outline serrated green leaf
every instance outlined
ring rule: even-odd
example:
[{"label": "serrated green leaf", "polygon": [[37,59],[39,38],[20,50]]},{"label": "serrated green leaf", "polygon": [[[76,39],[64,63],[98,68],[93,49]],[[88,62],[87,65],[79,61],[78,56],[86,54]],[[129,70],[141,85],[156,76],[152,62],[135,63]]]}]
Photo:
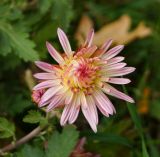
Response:
[{"label": "serrated green leaf", "polygon": [[15,127],[13,123],[9,122],[7,119],[0,117],[0,138],[7,138],[13,136],[14,136],[15,131]]},{"label": "serrated green leaf", "polygon": [[4,32],[0,31],[0,54],[4,56],[5,56],[9,53],[10,53],[12,49],[11,48],[10,44],[8,43],[9,39],[8,37]]},{"label": "serrated green leaf", "polygon": [[74,147],[76,144],[78,137],[78,133],[75,129],[74,127],[69,126],[64,128],[62,133],[61,134],[57,132],[54,132],[50,139],[49,138],[48,144],[48,148],[46,152],[46,156],[49,157],[68,157],[72,151]]},{"label": "serrated green leaf", "polygon": [[40,123],[41,126],[43,126],[47,124],[47,120],[39,111],[31,110],[27,113],[29,114],[27,115],[23,118],[23,122],[35,124],[36,123]]},{"label": "serrated green leaf", "polygon": [[[13,52],[17,54],[19,57],[25,61],[31,61],[38,60],[39,57],[37,52],[34,49],[35,45],[33,41],[29,40],[29,34],[25,32],[20,31],[17,29],[11,26],[9,23],[1,22],[0,25],[0,31],[2,31],[5,35],[6,36],[8,37],[8,46],[11,46],[13,50]],[[2,37],[2,36],[0,37],[1,39]]]},{"label": "serrated green leaf", "polygon": [[37,147],[34,147],[29,145],[25,145],[20,151],[15,153],[14,155],[17,157],[30,157],[28,156],[37,157],[44,157],[44,153],[43,150]]}]

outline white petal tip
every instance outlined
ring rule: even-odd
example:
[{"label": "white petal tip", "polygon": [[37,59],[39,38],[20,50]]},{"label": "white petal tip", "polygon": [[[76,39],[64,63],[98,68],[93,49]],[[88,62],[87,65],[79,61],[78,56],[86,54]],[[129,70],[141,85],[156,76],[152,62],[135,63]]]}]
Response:
[{"label": "white petal tip", "polygon": [[65,126],[65,123],[61,121],[60,120],[60,125],[63,126]]},{"label": "white petal tip", "polygon": [[37,90],[37,87],[35,86],[31,89],[33,90]]},{"label": "white petal tip", "polygon": [[135,69],[137,68],[133,67],[133,71],[137,70]]},{"label": "white petal tip", "polygon": [[120,48],[124,48],[124,45],[119,45]]},{"label": "white petal tip", "polygon": [[97,133],[97,128],[92,129],[94,128],[91,129],[95,132],[93,133]]},{"label": "white petal tip", "polygon": [[63,32],[63,31],[59,26],[57,29],[57,33]]},{"label": "white petal tip", "polygon": [[128,102],[133,103],[134,103],[136,102],[132,99]]}]

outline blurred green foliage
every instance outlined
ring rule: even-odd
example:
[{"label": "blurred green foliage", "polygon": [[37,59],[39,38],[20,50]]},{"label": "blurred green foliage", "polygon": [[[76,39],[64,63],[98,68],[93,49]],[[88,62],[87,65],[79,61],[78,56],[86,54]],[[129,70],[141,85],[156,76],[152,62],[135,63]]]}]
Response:
[{"label": "blurred green foliage", "polygon": [[[95,30],[99,29],[108,22],[112,22],[124,14],[130,15],[133,23],[132,30],[139,22],[144,21],[148,26],[152,28],[152,35],[144,39],[134,41],[125,47],[122,55],[126,57],[126,62],[131,66],[136,67],[136,72],[130,76],[132,79],[132,84],[128,85],[127,90],[136,100],[135,106],[127,105],[122,101],[111,99],[117,108],[117,114],[109,118],[105,118],[100,115],[100,120],[97,134],[94,134],[90,129],[84,118],[80,116],[77,123],[77,128],[80,132],[80,137],[86,136],[87,140],[86,149],[98,153],[103,157],[114,157],[118,156],[131,157],[159,157],[160,153],[158,150],[160,146],[160,92],[160,62],[159,64],[160,55],[160,0],[90,0],[86,1],[74,0],[0,0],[0,64],[0,116],[6,118],[0,118],[0,138],[7,138],[0,141],[1,148],[8,143],[12,142],[11,136],[15,141],[15,137],[20,138],[36,127],[39,124],[27,124],[30,123],[39,123],[43,125],[49,125],[49,127],[40,135],[15,151],[4,155],[11,157],[15,156],[20,157],[27,157],[31,155],[35,157],[67,157],[72,151],[78,140],[78,133],[74,127],[61,129],[59,122],[56,118],[48,122],[41,111],[37,111],[37,107],[31,102],[31,93],[25,81],[25,71],[29,69],[34,72],[38,70],[34,66],[33,60],[45,60],[55,63],[48,54],[44,44],[48,40],[52,42],[57,49],[62,50],[58,41],[56,32],[58,27],[62,27],[68,35],[74,49],[77,45],[74,39],[74,35],[81,17],[85,14],[91,17],[95,24]],[[148,111],[144,113],[137,113],[142,99],[144,99],[144,89],[149,89],[149,95],[147,99],[146,107]],[[49,146],[44,152],[45,142],[49,142]]]}]

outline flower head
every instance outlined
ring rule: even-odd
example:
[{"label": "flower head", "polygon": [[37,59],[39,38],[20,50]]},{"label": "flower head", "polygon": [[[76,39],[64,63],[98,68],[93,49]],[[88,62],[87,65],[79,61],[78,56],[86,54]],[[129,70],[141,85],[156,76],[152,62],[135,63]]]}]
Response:
[{"label": "flower head", "polygon": [[134,72],[135,68],[131,67],[125,67],[126,63],[122,62],[124,59],[124,57],[116,57],[117,54],[123,49],[124,45],[119,45],[109,49],[112,43],[112,40],[108,40],[103,46],[99,48],[92,44],[94,34],[94,30],[90,31],[85,42],[83,46],[76,51],[72,51],[69,41],[65,33],[64,33],[59,27],[57,31],[59,39],[65,53],[64,53],[63,57],[50,43],[46,42],[47,48],[51,56],[56,60],[59,65],[54,65],[39,61],[35,62],[38,67],[44,71],[43,73],[38,73],[34,75],[38,80],[42,81],[32,89],[37,90],[45,89],[45,91],[41,98],[39,102],[39,107],[47,106],[47,110],[48,112],[58,107],[63,105],[64,109],[60,121],[61,125],[65,125],[67,123],[71,124],[74,123],[78,116],[80,109],[81,109],[85,117],[89,123],[91,127],[96,133],[97,130],[98,118],[97,107],[102,113],[102,114],[108,117],[116,112],[112,102],[108,99],[107,94],[132,103],[135,101],[132,98],[114,88],[109,84],[126,84],[130,82],[130,79],[118,77]]}]

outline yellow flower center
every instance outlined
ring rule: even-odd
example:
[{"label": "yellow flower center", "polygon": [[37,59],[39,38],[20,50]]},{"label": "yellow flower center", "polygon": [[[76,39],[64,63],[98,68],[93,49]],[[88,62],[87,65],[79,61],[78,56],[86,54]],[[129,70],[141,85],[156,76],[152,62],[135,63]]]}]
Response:
[{"label": "yellow flower center", "polygon": [[97,57],[91,58],[84,58],[75,56],[71,59],[67,59],[66,58],[65,63],[62,68],[62,72],[61,76],[63,85],[64,85],[70,88],[73,92],[77,92],[82,91],[86,93],[87,94],[91,94],[96,85],[97,84],[98,84],[101,72],[100,63],[99,59]]}]

